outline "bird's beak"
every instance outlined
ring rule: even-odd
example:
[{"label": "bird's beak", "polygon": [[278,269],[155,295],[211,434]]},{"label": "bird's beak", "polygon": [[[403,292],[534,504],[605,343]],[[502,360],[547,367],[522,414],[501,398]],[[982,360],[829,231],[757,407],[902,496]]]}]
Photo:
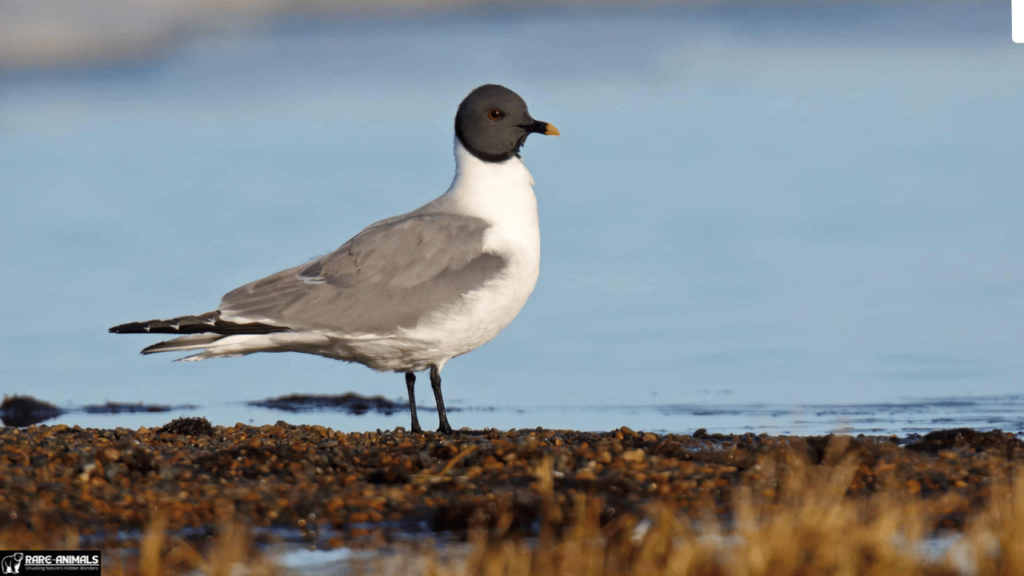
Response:
[{"label": "bird's beak", "polygon": [[530,124],[519,126],[530,133],[537,133],[547,135],[557,136],[561,134],[558,129],[552,124],[540,121],[535,121]]}]

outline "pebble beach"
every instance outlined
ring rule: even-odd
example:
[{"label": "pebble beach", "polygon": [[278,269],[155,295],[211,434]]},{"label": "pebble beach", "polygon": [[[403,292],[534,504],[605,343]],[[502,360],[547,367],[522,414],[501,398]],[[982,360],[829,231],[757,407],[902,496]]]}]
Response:
[{"label": "pebble beach", "polygon": [[249,526],[266,528],[265,535],[315,542],[320,547],[375,545],[414,533],[445,534],[458,540],[470,526],[503,521],[502,530],[530,534],[543,507],[553,503],[569,523],[575,494],[591,494],[603,499],[602,523],[624,514],[640,515],[654,502],[695,519],[709,510],[728,520],[736,492],[744,488],[769,502],[784,486],[786,471],[794,466],[856,466],[846,497],[857,499],[892,490],[920,500],[936,529],[961,527],[1000,483],[1005,484],[1024,458],[1024,442],[1010,433],[944,430],[918,437],[720,435],[699,430],[692,434],[658,434],[622,428],[603,433],[548,429],[460,431],[448,436],[435,433],[412,434],[402,430],[345,433],[320,426],[294,426],[283,422],[268,426],[213,426],[201,418],[180,418],[158,429],[99,429],[46,425],[0,429],[0,523],[6,531],[35,534],[71,529],[105,546],[132,546],[131,537],[159,516],[172,531],[203,535],[226,509]]}]

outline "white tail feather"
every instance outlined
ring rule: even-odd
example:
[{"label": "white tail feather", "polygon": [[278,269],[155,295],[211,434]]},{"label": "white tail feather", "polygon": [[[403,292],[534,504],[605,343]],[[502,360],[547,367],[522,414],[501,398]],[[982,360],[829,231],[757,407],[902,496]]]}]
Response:
[{"label": "white tail feather", "polygon": [[203,350],[203,352],[182,358],[175,361],[197,361],[217,357],[237,357],[257,352],[312,351],[307,349],[319,349],[327,345],[329,340],[326,336],[310,333],[283,333],[248,335],[236,335],[200,334],[185,336],[153,345],[143,350],[143,354],[180,351]]}]

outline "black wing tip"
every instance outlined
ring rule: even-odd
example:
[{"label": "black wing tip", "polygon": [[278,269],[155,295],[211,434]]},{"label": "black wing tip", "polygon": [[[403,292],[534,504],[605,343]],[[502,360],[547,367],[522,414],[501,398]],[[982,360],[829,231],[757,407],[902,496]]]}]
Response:
[{"label": "black wing tip", "polygon": [[257,322],[245,323],[238,323],[219,320],[220,312],[216,311],[196,316],[186,316],[165,320],[152,320],[141,322],[132,322],[114,326],[108,329],[108,333],[121,334],[135,334],[140,333],[185,335],[203,333],[210,333],[226,335],[239,334],[263,334],[293,331],[288,327]]},{"label": "black wing tip", "polygon": [[130,333],[145,332],[144,325],[138,322],[133,322],[131,323],[121,324],[109,328],[107,332],[117,334]]}]

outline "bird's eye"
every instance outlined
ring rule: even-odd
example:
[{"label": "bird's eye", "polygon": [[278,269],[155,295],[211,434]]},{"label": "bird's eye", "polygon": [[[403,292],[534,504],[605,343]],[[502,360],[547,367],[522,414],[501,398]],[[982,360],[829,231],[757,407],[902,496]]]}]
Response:
[{"label": "bird's eye", "polygon": [[500,120],[505,114],[501,110],[497,109],[491,109],[488,114],[491,120]]}]

